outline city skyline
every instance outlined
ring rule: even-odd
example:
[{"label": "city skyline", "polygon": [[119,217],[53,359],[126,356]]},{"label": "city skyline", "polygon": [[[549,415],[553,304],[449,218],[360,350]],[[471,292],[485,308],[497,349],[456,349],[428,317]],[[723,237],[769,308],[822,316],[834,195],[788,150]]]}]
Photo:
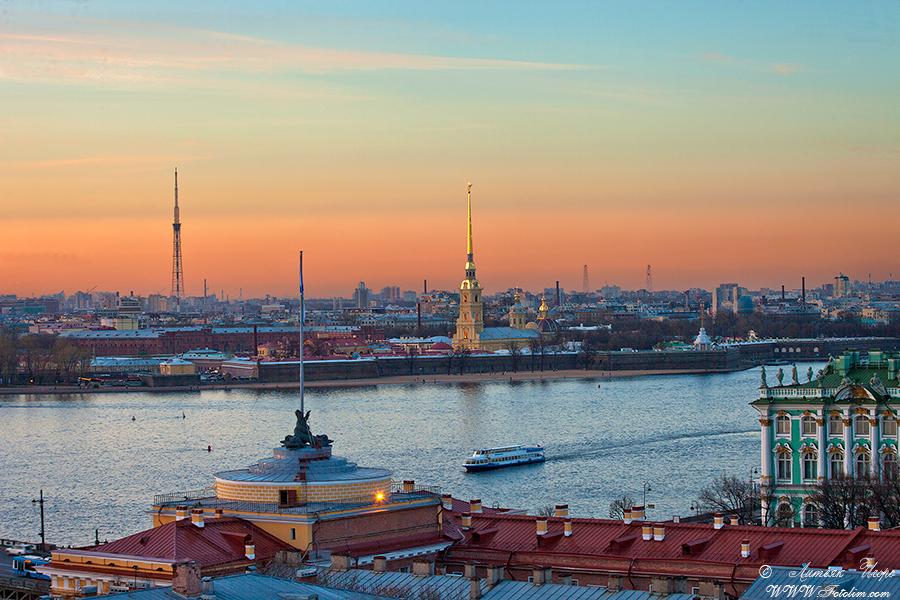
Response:
[{"label": "city skyline", "polygon": [[165,294],[171,279],[171,171],[179,167],[187,295],[200,295],[205,277],[212,291],[294,294],[296,251],[305,249],[313,296],[344,295],[361,279],[419,290],[425,277],[434,288],[455,289],[463,275],[462,238],[465,182],[472,180],[479,271],[489,293],[513,287],[540,289],[558,279],[567,289],[580,289],[583,263],[590,265],[592,288],[606,283],[643,288],[646,264],[653,264],[655,289],[711,288],[726,280],[752,287],[796,286],[802,274],[812,288],[842,272],[861,280],[898,274],[895,224],[900,216],[900,122],[896,105],[900,84],[886,75],[900,70],[895,30],[900,10],[894,3],[862,8],[831,3],[774,8],[688,4],[678,11],[583,5],[566,12],[531,3],[512,15],[499,6],[442,7],[413,5],[328,7],[280,5],[277,23],[263,6],[193,11],[169,2],[153,6],[99,2],[4,7],[0,33],[0,85],[11,109],[0,123],[0,197],[4,198],[4,235],[0,245],[0,292],[27,295],[92,288]]}]

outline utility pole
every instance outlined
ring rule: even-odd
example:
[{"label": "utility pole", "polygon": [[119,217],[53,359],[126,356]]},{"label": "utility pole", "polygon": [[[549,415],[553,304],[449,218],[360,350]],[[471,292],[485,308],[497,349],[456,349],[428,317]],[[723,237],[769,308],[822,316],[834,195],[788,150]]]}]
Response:
[{"label": "utility pole", "polygon": [[41,550],[46,552],[45,525],[45,514],[44,510],[45,500],[43,496],[43,491],[41,488],[40,492],[39,499],[33,499],[31,503],[39,505],[40,509],[40,517],[41,527],[40,531],[41,543]]}]

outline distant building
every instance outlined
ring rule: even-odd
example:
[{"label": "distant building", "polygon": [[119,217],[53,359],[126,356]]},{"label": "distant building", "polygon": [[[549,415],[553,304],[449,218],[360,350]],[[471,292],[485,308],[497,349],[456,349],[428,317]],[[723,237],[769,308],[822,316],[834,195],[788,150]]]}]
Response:
[{"label": "distant building", "polygon": [[738,283],[723,283],[713,290],[712,297],[712,314],[715,315],[721,313],[737,313],[738,301],[741,295],[741,289]]},{"label": "distant building", "polygon": [[369,291],[364,282],[361,281],[353,294],[353,300],[356,308],[361,309],[369,308]]},{"label": "distant building", "polygon": [[509,327],[499,327],[485,328],[483,320],[483,306],[482,289],[476,277],[473,248],[471,200],[471,185],[469,183],[467,197],[467,257],[465,267],[465,277],[460,286],[459,316],[453,342],[454,349],[492,351],[526,347],[539,338],[539,334],[535,330]]},{"label": "distant building", "polygon": [[834,278],[833,297],[845,297],[849,295],[851,290],[851,286],[849,277],[841,272],[839,275]]}]

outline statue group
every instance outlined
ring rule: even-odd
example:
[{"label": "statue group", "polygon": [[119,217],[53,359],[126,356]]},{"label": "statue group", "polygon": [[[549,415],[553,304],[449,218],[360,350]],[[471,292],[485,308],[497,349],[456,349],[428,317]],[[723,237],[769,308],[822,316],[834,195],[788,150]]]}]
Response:
[{"label": "statue group", "polygon": [[292,435],[286,436],[282,442],[282,446],[289,449],[299,449],[308,447],[315,448],[319,448],[331,446],[332,442],[327,435],[313,435],[310,429],[308,422],[311,411],[307,411],[305,415],[302,411],[296,409],[295,414],[297,418],[297,422]]}]

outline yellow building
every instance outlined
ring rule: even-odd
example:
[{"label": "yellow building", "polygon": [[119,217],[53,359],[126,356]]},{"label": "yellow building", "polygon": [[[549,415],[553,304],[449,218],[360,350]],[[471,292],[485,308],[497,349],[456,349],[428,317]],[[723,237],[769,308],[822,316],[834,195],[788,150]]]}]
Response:
[{"label": "yellow building", "polygon": [[509,327],[484,327],[482,289],[477,279],[473,248],[471,190],[472,185],[470,182],[467,186],[467,256],[465,266],[465,277],[460,286],[459,316],[457,322],[456,332],[453,338],[453,346],[455,350],[479,351],[492,351],[526,348],[539,337],[536,331],[524,328],[518,328],[513,325]]},{"label": "yellow building", "polygon": [[331,547],[352,548],[355,544],[379,541],[385,544],[411,534],[439,536],[441,499],[436,491],[417,488],[413,482],[394,483],[390,471],[379,468],[360,467],[346,459],[332,455],[331,441],[325,436],[311,436],[307,423],[308,416],[297,411],[298,422],[293,435],[285,438],[281,447],[274,449],[273,455],[245,468],[215,473],[213,489],[156,496],[152,510],[153,524],[157,526],[172,522],[192,508],[246,520],[300,551],[321,550]]}]

